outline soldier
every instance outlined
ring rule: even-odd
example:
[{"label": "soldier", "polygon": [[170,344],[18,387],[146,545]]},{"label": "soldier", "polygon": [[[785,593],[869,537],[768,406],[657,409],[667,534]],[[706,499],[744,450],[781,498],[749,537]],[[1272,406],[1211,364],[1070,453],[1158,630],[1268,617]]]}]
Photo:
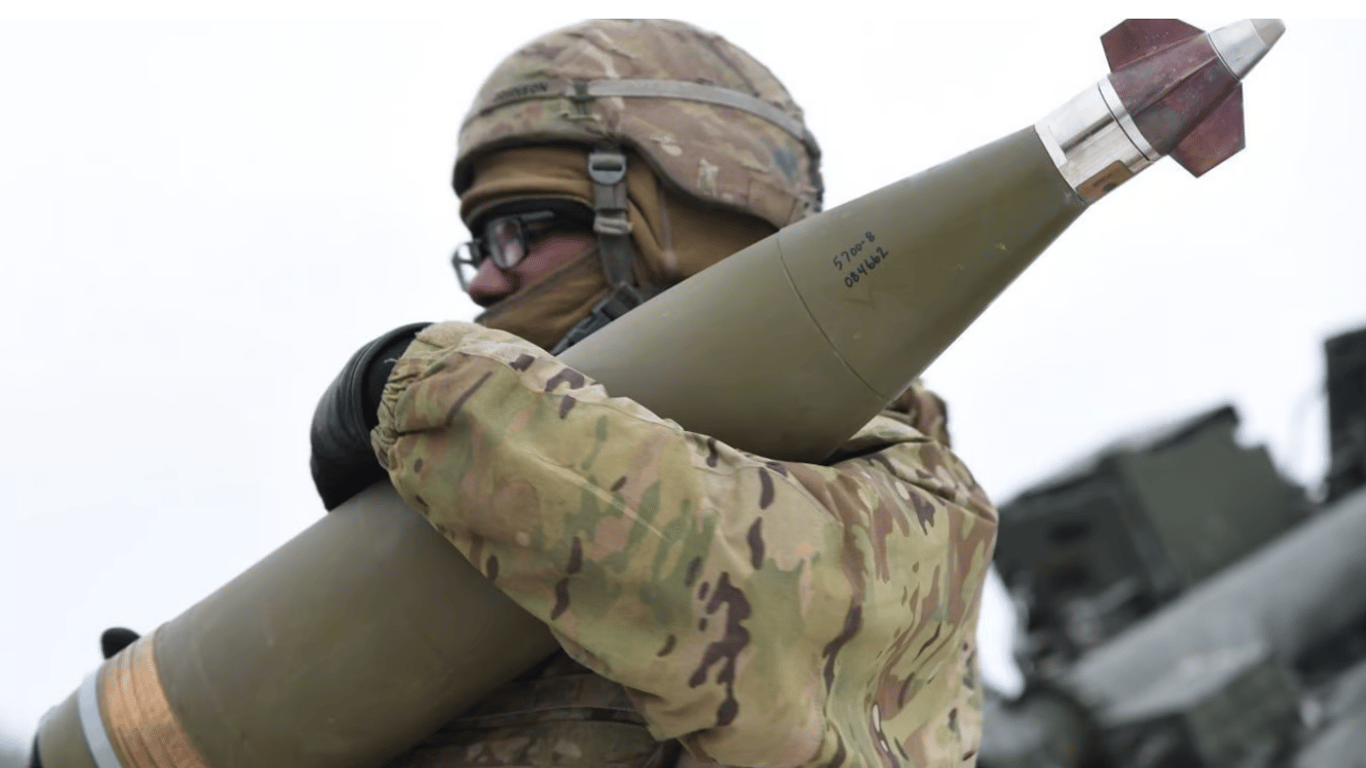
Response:
[{"label": "soldier", "polygon": [[[943,403],[916,385],[822,465],[772,461],[691,432],[603,389],[552,357],[671,285],[820,208],[819,151],[790,95],[764,66],[722,38],[677,21],[591,21],[542,36],[507,58],[488,78],[461,128],[454,183],[473,241],[454,259],[461,286],[486,310],[475,322],[399,328],[359,351],[320,402],[312,434],[314,480],[329,510],[386,473],[401,495],[496,585],[549,627],[563,648],[392,764],[408,766],[665,766],[698,761],[750,766],[827,765],[971,766],[980,740],[982,702],[973,634],[995,536],[995,510],[948,445]],[[482,508],[498,515],[461,515]]]}]

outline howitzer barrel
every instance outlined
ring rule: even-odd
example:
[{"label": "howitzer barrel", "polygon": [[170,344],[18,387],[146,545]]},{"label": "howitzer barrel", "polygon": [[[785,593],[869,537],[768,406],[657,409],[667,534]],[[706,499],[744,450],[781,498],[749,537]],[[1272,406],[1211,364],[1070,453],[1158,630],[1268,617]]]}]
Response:
[{"label": "howitzer barrel", "polygon": [[1366,558],[1360,557],[1360,543],[1366,540],[1366,491],[1345,499],[1286,535],[1195,587],[1173,603],[1082,658],[1065,676],[1066,684],[1088,703],[1105,708],[1137,695],[1153,683],[1180,670],[1183,662],[1195,665],[1203,658],[1260,644],[1288,664],[1314,644],[1366,616]]},{"label": "howitzer barrel", "polygon": [[[563,359],[619,396],[628,396],[691,429],[773,458],[815,461],[827,456],[893,398],[971,323],[1088,205],[1157,159],[1150,146],[1135,144],[1125,107],[1098,85],[1036,125],[781,231],[662,294],[563,354]],[[554,649],[548,630],[515,606],[399,501],[393,489],[381,484],[356,497],[189,611],[110,660],[40,726],[39,753],[49,768],[237,768],[369,768],[410,745]],[[1191,132],[1227,93],[1203,93],[1207,108],[1180,125]],[[1166,77],[1160,66],[1142,77]]]},{"label": "howitzer barrel", "polygon": [[1351,717],[1338,722],[1317,737],[1297,753],[1290,764],[1294,768],[1366,768],[1366,713],[1357,713]]}]

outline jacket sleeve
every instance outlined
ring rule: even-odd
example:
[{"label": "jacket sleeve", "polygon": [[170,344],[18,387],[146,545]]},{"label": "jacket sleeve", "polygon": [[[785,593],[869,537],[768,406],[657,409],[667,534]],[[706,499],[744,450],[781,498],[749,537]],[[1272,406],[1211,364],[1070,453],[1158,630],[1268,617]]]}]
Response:
[{"label": "jacket sleeve", "polygon": [[889,419],[879,419],[850,444],[848,457],[832,466],[771,462],[685,430],[628,399],[611,397],[598,385],[538,348],[503,332],[446,322],[423,331],[395,368],[384,394],[372,443],[400,494],[494,583],[549,627],[573,658],[628,689],[656,739],[679,738],[699,758],[749,766],[881,765],[934,751],[972,752],[976,725],[956,708],[976,687],[971,647],[982,583],[995,540],[995,512],[967,471],[942,445]]},{"label": "jacket sleeve", "polygon": [[944,400],[938,395],[925,387],[922,381],[918,378],[887,407],[897,418],[907,423],[921,433],[939,442],[946,447],[952,446],[948,423],[948,407]]}]

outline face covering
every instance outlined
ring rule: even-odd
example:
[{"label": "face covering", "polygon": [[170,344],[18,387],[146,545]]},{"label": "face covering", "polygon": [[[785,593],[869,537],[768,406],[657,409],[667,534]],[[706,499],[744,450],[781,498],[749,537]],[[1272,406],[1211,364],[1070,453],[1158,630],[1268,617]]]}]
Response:
[{"label": "face covering", "polygon": [[592,247],[541,279],[495,304],[475,319],[476,323],[515,334],[545,349],[550,349],[608,293],[608,286],[602,270],[598,248]]},{"label": "face covering", "polygon": [[[632,226],[631,238],[638,257],[635,266],[637,283],[648,291],[661,290],[777,231],[770,223],[742,212],[709,205],[666,187],[640,153],[628,151],[628,216]],[[473,163],[474,180],[461,199],[461,214],[467,224],[476,223],[509,202],[552,198],[572,200],[592,207],[593,189],[587,174],[587,147],[541,146],[509,149],[484,156]],[[517,334],[549,350],[608,293],[607,283],[602,271],[599,252],[594,247],[546,277],[499,302],[475,319],[478,323]]]}]

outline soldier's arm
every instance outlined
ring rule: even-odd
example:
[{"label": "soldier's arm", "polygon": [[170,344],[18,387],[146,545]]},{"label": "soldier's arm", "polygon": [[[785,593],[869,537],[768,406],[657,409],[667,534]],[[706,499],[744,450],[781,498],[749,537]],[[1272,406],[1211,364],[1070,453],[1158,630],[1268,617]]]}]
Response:
[{"label": "soldier's arm", "polygon": [[901,395],[888,406],[888,410],[917,430],[947,446],[952,446],[948,423],[948,408],[946,403],[939,395],[925,387],[918,377]]},{"label": "soldier's arm", "polygon": [[[384,393],[372,442],[398,492],[493,582],[546,624],[576,660],[629,688],[656,738],[680,737],[695,753],[745,765],[794,765],[833,758],[839,752],[873,755],[878,740],[923,730],[946,712],[962,686],[934,683],[926,668],[951,678],[945,666],[970,636],[981,579],[994,537],[994,514],[966,471],[941,445],[903,429],[896,450],[876,450],[829,467],[768,461],[682,429],[630,400],[612,397],[592,381],[515,336],[452,322],[423,331],[394,369]],[[866,712],[831,703],[883,699],[875,725]]]}]

